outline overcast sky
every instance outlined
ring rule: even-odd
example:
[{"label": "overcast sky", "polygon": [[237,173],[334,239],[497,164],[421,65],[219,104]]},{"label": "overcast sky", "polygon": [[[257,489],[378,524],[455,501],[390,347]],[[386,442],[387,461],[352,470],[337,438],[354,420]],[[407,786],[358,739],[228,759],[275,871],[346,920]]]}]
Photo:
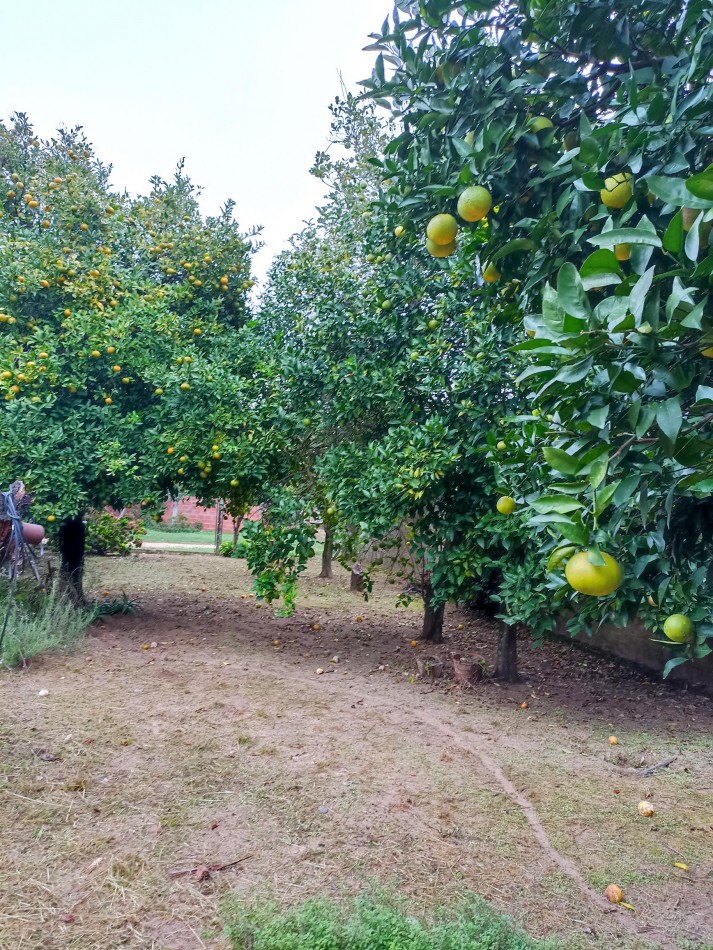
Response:
[{"label": "overcast sky", "polygon": [[340,91],[339,70],[350,88],[370,73],[374,54],[361,52],[370,32],[378,31],[392,4],[386,0],[136,0],[31,0],[12,18],[5,17],[0,72],[0,116],[5,122],[13,111],[27,112],[40,136],[49,137],[58,125],[82,125],[103,161],[114,164],[113,185],[144,193],[151,174],[170,177],[178,159],[185,156],[188,175],[204,188],[203,211],[212,214],[227,197],[236,200],[236,216],[242,226],[263,225],[266,247],[255,264],[260,277],[288,237],[310,216],[322,193],[319,183],[308,174],[315,152],[326,145],[330,117],[327,106]]}]

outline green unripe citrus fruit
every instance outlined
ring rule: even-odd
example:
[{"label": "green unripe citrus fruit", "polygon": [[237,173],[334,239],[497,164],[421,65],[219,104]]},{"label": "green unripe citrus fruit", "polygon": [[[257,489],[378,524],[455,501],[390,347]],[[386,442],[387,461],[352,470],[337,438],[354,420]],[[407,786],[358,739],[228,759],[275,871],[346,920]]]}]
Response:
[{"label": "green unripe citrus fruit", "polygon": [[693,639],[694,627],[692,622],[687,616],[680,614],[673,614],[667,618],[663,626],[664,633],[669,640],[678,643],[685,643],[689,642]]}]

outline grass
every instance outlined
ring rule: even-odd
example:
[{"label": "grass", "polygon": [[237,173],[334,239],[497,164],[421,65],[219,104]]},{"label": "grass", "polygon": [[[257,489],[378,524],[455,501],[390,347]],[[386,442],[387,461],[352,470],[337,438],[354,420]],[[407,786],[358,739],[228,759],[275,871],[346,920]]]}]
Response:
[{"label": "grass", "polygon": [[181,531],[169,532],[148,528],[143,540],[150,542],[159,542],[174,545],[213,545],[215,541],[215,535],[212,530],[192,531]]},{"label": "grass", "polygon": [[484,900],[471,896],[452,909],[436,911],[433,922],[424,922],[409,914],[404,905],[381,898],[375,900],[358,898],[344,908],[335,901],[308,901],[300,906],[283,909],[270,902],[248,904],[233,898],[226,901],[223,910],[227,933],[235,950],[548,950],[564,946],[559,942],[534,940],[521,932],[506,918],[495,913]]},{"label": "grass", "polygon": [[[20,666],[33,657],[52,649],[68,649],[80,640],[96,615],[94,609],[77,610],[68,599],[55,588],[47,593],[29,584],[18,585],[17,595],[11,610],[8,626],[0,651],[0,658],[7,667]],[[8,591],[5,587],[0,595],[0,627],[4,621],[7,604]]]}]

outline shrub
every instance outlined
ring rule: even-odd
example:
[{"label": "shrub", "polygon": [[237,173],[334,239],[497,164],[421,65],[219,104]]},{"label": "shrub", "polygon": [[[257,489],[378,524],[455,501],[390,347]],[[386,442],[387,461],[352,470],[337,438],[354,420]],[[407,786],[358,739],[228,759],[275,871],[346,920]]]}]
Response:
[{"label": "shrub", "polygon": [[236,545],[231,541],[226,540],[221,543],[218,553],[224,557],[245,558],[247,555],[248,543],[246,539],[240,537]]},{"label": "shrub", "polygon": [[112,555],[127,556],[133,548],[141,546],[141,540],[146,532],[142,522],[126,516],[118,517],[107,511],[90,513],[87,519],[88,534],[87,539],[88,553],[103,556]]},{"label": "shrub", "polygon": [[[76,609],[67,597],[54,588],[47,593],[33,585],[20,584],[10,614],[8,626],[0,651],[0,657],[3,663],[10,667],[18,666],[37,655],[51,649],[69,649],[80,639],[96,616],[94,608]],[[0,591],[0,630],[7,608],[8,588],[5,584]]]},{"label": "shrub", "polygon": [[310,901],[297,907],[282,910],[272,903],[267,902],[249,905],[237,900],[225,905],[226,931],[235,950],[364,950],[491,950],[544,950],[557,947],[558,943],[533,940],[515,928],[509,920],[497,914],[480,898],[471,897],[453,910],[437,912],[433,923],[426,924],[405,912],[404,908],[379,901],[357,899],[347,910],[329,901]]},{"label": "shrub", "polygon": [[181,514],[177,516],[175,520],[151,522],[146,525],[153,530],[168,533],[175,533],[198,532],[203,531],[203,525],[199,522],[191,524],[186,516]]}]

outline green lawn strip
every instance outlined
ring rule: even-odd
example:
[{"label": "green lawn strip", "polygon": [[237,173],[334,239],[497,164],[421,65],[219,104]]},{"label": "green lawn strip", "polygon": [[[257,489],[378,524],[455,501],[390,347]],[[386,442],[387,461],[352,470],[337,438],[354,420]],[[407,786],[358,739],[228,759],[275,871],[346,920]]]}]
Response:
[{"label": "green lawn strip", "polygon": [[411,915],[402,902],[393,902],[380,896],[376,899],[357,898],[344,906],[335,901],[311,900],[298,906],[283,909],[269,901],[248,903],[230,897],[222,907],[227,933],[235,950],[554,950],[565,945],[555,940],[540,941],[529,937],[506,918],[494,912],[484,900],[471,895],[453,908],[436,910],[429,922]]}]

